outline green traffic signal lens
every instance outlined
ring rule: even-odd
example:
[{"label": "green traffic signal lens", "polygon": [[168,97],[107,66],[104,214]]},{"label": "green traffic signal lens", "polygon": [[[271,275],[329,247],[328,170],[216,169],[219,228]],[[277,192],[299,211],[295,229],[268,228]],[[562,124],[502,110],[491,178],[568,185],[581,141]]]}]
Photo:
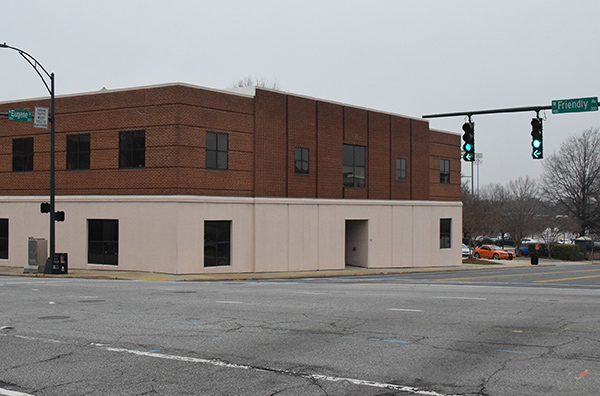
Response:
[{"label": "green traffic signal lens", "polygon": [[541,141],[536,139],[537,140],[533,140],[532,144],[534,148],[538,149],[541,145]]},{"label": "green traffic signal lens", "polygon": [[464,146],[465,151],[470,152],[472,149],[472,145],[468,143],[467,142]]}]

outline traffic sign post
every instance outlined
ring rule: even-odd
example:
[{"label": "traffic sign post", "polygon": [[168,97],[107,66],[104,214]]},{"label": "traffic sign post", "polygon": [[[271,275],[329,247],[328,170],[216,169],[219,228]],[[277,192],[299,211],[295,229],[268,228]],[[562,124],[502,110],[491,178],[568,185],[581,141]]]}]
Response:
[{"label": "traffic sign post", "polygon": [[559,100],[552,100],[552,113],[556,114],[574,112],[598,111],[598,97],[590,97],[588,98],[567,99]]}]

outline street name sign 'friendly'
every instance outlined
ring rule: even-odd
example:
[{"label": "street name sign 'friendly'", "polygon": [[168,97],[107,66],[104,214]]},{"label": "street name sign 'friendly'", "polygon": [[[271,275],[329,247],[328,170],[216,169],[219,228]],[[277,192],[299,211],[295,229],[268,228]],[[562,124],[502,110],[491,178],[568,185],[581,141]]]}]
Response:
[{"label": "street name sign 'friendly'", "polygon": [[552,114],[575,112],[598,111],[598,97],[590,97],[588,98],[569,99],[557,100],[552,100]]}]

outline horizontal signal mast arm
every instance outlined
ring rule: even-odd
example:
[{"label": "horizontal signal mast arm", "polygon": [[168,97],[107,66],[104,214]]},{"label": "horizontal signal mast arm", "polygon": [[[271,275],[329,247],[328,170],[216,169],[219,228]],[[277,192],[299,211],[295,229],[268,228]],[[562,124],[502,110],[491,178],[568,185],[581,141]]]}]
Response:
[{"label": "horizontal signal mast arm", "polygon": [[498,109],[485,110],[473,111],[468,111],[449,113],[435,114],[423,115],[422,118],[438,118],[447,117],[464,116],[468,116],[486,114],[506,113],[534,111],[538,113],[542,110],[548,110],[552,109],[552,105],[546,106],[535,106],[521,107]]}]

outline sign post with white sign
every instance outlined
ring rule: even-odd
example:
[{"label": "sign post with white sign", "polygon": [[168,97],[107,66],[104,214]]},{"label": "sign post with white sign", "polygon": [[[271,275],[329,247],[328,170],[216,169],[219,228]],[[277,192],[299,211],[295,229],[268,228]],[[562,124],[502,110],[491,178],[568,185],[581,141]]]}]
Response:
[{"label": "sign post with white sign", "polygon": [[48,127],[48,111],[49,109],[45,107],[35,107],[34,118],[33,124],[34,128],[47,129]]}]

